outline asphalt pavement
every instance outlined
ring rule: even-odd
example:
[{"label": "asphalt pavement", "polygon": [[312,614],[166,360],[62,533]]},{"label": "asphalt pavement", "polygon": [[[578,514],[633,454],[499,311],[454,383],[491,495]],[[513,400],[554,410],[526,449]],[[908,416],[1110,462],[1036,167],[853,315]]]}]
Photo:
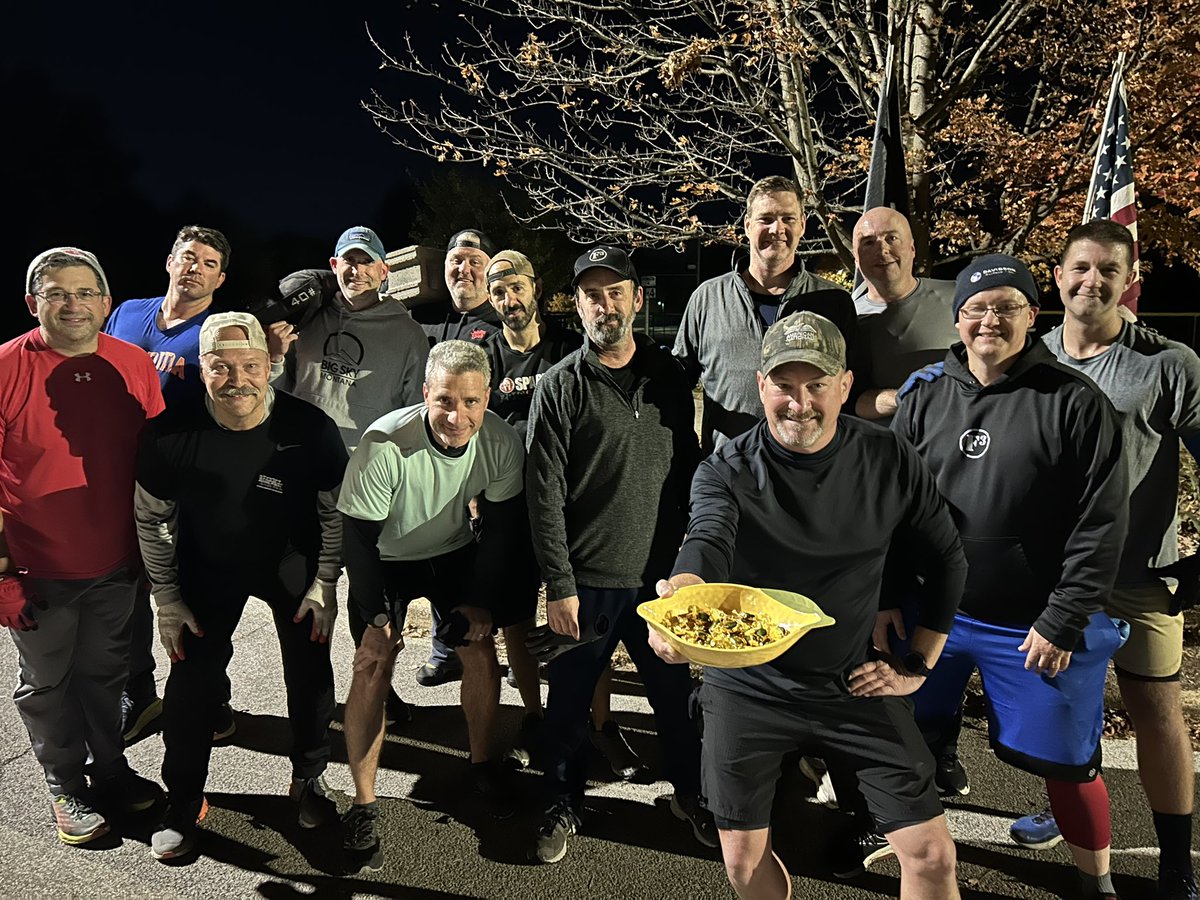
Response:
[{"label": "asphalt pavement", "polygon": [[[638,785],[615,782],[596,754],[582,833],[571,841],[566,859],[551,867],[528,860],[542,805],[539,780],[534,772],[518,775],[527,803],[508,821],[489,819],[467,780],[466,733],[455,684],[423,689],[412,678],[428,651],[428,640],[410,636],[397,668],[394,685],[415,710],[415,719],[387,736],[378,783],[387,860],[383,871],[353,878],[339,875],[340,837],[335,826],[302,832],[286,794],[289,780],[288,733],[278,646],[266,604],[252,599],[236,635],[231,674],[237,731],[229,743],[214,750],[207,792],[210,805],[197,860],[169,866],[151,859],[147,846],[155,811],[118,823],[109,836],[80,848],[60,844],[50,823],[47,793],[21,720],[10,700],[0,700],[0,897],[207,898],[381,897],[438,900],[445,898],[676,898],[698,900],[733,898],[717,854],[694,841],[687,826],[669,814],[667,782]],[[965,898],[1075,897],[1075,875],[1063,846],[1039,854],[1018,848],[1006,835],[1010,819],[1045,805],[1039,781],[994,760],[980,731],[966,728],[961,751],[972,780],[971,794],[947,807],[951,830],[958,842],[960,883]],[[837,881],[829,872],[831,841],[841,822],[837,814],[808,801],[814,789],[796,770],[786,772],[776,798],[775,844],[794,877],[795,898],[868,898],[898,895],[898,868],[893,860],[883,860],[850,884]],[[1105,774],[1113,804],[1115,884],[1125,899],[1150,896],[1156,865],[1154,831],[1137,778],[1133,740],[1105,745]],[[612,704],[635,749],[657,768],[652,718],[637,678],[619,673]],[[352,789],[340,727],[339,705],[328,777],[344,810]],[[157,779],[163,751],[161,737],[153,734],[127,751],[132,766]],[[352,645],[342,616],[333,648],[339,702],[349,689]],[[502,732],[515,735],[521,712],[517,692],[502,683]],[[0,667],[15,685],[18,658],[11,640],[0,636]],[[169,668],[159,648],[159,693]]]}]

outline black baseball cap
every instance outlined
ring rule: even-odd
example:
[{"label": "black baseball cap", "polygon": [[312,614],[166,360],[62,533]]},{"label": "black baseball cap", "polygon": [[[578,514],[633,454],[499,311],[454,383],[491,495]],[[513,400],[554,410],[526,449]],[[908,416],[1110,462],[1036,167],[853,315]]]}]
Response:
[{"label": "black baseball cap", "polygon": [[640,286],[640,280],[627,252],[620,248],[610,245],[597,245],[579,256],[574,265],[574,274],[572,282],[572,289],[576,289],[583,273],[592,268],[604,268],[610,270]]},{"label": "black baseball cap", "polygon": [[457,232],[449,239],[446,250],[447,254],[458,247],[466,247],[480,250],[491,258],[496,252],[496,246],[488,236],[477,229],[464,229]]}]

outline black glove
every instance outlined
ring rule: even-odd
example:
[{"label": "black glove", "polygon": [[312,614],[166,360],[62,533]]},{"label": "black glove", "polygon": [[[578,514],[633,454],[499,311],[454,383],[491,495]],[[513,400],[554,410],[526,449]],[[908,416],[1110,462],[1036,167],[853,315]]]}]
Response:
[{"label": "black glove", "polygon": [[548,624],[535,627],[531,629],[525,641],[526,647],[540,664],[546,664],[566,652],[582,645],[598,640],[606,635],[610,625],[608,617],[601,615],[593,622],[581,625],[579,641],[567,635],[558,634],[551,629]]},{"label": "black glove", "polygon": [[1151,574],[1160,577],[1169,577],[1177,580],[1178,584],[1173,595],[1173,599],[1168,611],[1170,615],[1176,615],[1195,606],[1200,598],[1200,554],[1194,554],[1163,567],[1150,570]]},{"label": "black glove", "polygon": [[[465,637],[470,625],[469,620],[457,609],[442,617],[440,624],[435,633],[437,639],[446,645],[452,647],[468,646],[471,642]],[[490,634],[495,635],[498,630],[494,625]]]},{"label": "black glove", "polygon": [[328,269],[305,269],[292,273],[280,281],[277,290],[270,296],[255,299],[247,305],[247,311],[256,317],[264,329],[275,322],[286,321],[300,331],[318,314],[322,305],[336,294],[338,290],[336,275]]}]

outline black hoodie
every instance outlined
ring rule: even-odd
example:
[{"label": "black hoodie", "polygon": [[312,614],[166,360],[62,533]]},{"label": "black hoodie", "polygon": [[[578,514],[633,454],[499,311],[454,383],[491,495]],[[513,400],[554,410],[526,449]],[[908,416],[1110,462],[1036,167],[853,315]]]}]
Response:
[{"label": "black hoodie", "polygon": [[1063,650],[1074,650],[1090,616],[1103,609],[1114,580],[1128,522],[1128,488],[1125,467],[1120,464],[1120,432],[1111,402],[1089,379],[1059,363],[1040,340],[1028,338],[1024,349],[1005,374],[985,387],[967,369],[965,345],[957,342],[946,355],[945,376],[910,393],[901,402],[891,427],[912,442],[933,473],[958,525],[970,568],[960,612],[979,620],[1016,628],[1035,626],[1040,635]]}]

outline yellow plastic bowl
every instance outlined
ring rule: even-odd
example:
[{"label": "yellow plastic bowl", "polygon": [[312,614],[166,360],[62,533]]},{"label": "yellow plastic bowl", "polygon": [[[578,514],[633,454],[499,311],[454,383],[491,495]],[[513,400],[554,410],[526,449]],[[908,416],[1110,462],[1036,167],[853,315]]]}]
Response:
[{"label": "yellow plastic bowl", "polygon": [[[638,614],[688,660],[699,665],[723,668],[736,668],[760,665],[774,660],[809,631],[834,624],[835,620],[825,614],[814,601],[800,594],[772,589],[760,589],[739,584],[707,583],[680,588],[670,597],[642,603],[637,607]],[[788,631],[782,639],[760,647],[745,649],[716,649],[685,642],[675,635],[664,623],[671,614],[686,610],[691,605],[726,611],[745,611],[765,615]]]}]

